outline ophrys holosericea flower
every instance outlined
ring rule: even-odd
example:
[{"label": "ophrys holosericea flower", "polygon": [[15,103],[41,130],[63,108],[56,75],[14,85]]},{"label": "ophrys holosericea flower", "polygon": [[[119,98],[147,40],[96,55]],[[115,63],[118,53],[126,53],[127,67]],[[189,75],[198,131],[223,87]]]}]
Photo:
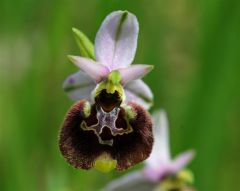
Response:
[{"label": "ophrys holosericea flower", "polygon": [[[116,11],[107,16],[100,28],[96,36],[95,43],[95,52],[96,61],[88,57],[69,56],[70,60],[81,69],[79,72],[69,77],[65,82],[64,87],[69,90],[70,96],[78,100],[67,113],[66,118],[61,129],[59,143],[61,152],[67,161],[73,166],[77,168],[88,169],[94,167],[101,170],[108,169],[106,165],[114,166],[118,170],[124,170],[146,159],[150,154],[153,142],[151,117],[146,109],[146,99],[151,100],[152,96],[151,92],[147,85],[140,79],[153,68],[149,65],[131,65],[134,58],[137,45],[138,27],[138,21],[134,15],[126,11]],[[84,82],[85,85],[81,86]]]}]

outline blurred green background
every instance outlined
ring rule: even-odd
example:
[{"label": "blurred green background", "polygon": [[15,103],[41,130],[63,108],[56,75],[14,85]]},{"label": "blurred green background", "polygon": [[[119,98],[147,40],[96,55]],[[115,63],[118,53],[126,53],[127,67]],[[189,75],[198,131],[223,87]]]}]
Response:
[{"label": "blurred green background", "polygon": [[113,10],[128,10],[137,15],[140,25],[139,44],[135,62],[155,65],[155,69],[144,79],[152,87],[155,97],[155,104],[152,111],[160,107],[166,109],[170,119],[172,152],[173,156],[186,149],[193,148],[197,151],[197,156],[190,166],[195,175],[195,185],[199,191],[223,191],[238,190],[240,183],[240,90],[240,0],[203,0],[199,1],[187,0],[154,0],[150,1],[138,0],[81,0],[75,1],[51,0],[0,0],[0,153],[0,191],[87,191],[98,190],[114,177],[122,176],[122,173],[114,172],[107,174],[102,174],[94,170],[88,171],[75,170],[66,163],[60,154],[57,142],[59,129],[66,112],[73,102],[66,95],[62,89],[62,82],[68,75],[78,70],[67,60],[66,55],[80,53],[73,37],[71,29],[73,26],[82,30],[93,40],[96,33],[104,17]]}]

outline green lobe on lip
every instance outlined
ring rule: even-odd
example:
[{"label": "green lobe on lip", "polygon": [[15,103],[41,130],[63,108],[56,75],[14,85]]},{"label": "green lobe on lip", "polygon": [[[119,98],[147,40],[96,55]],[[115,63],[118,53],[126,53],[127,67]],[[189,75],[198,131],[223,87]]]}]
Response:
[{"label": "green lobe on lip", "polygon": [[112,159],[109,155],[105,154],[102,154],[94,163],[94,168],[101,172],[106,173],[110,172],[111,171],[116,168],[117,164],[117,161]]}]

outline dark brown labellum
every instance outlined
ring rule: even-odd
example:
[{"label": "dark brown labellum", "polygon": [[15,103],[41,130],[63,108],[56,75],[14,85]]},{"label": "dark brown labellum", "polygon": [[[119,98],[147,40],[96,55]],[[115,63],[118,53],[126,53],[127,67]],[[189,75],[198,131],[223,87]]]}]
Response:
[{"label": "dark brown labellum", "polygon": [[153,140],[152,131],[152,124],[150,114],[142,107],[134,103],[127,104],[134,112],[136,114],[134,118],[129,120],[127,116],[127,111],[122,107],[115,107],[112,111],[108,112],[104,111],[100,105],[93,104],[90,109],[90,114],[86,116],[84,109],[88,102],[84,100],[81,100],[72,107],[68,112],[60,132],[59,144],[61,153],[64,156],[68,163],[77,168],[88,169],[92,168],[95,161],[101,154],[106,153],[110,155],[112,159],[117,160],[117,170],[124,170],[146,159],[149,155],[152,149]]}]

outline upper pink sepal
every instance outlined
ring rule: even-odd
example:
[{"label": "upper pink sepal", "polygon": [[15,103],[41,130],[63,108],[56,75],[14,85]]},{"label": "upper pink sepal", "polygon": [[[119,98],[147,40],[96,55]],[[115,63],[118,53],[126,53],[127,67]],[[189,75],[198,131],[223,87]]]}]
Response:
[{"label": "upper pink sepal", "polygon": [[137,46],[137,41],[139,28],[138,23],[136,16],[126,11],[115,11],[108,15],[103,22],[96,36],[95,41],[95,50],[96,60],[112,70],[129,66],[132,62],[134,58]]}]

